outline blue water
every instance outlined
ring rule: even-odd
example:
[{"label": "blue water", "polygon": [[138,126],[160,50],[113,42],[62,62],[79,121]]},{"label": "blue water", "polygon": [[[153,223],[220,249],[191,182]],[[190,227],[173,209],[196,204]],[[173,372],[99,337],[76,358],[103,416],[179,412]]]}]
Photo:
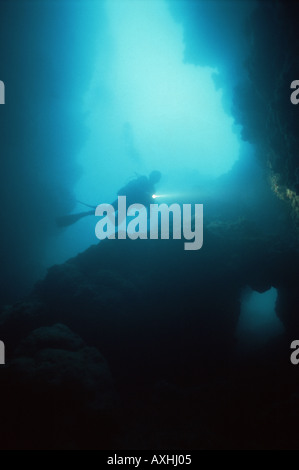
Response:
[{"label": "blue water", "polygon": [[[74,189],[76,198],[92,204],[108,203],[114,200],[117,190],[137,174],[147,174],[154,169],[160,169],[163,177],[158,189],[160,193],[170,195],[173,202],[183,195],[192,193],[192,187],[198,185],[203,177],[214,178],[228,172],[239,157],[242,145],[238,129],[234,124],[233,118],[223,107],[223,91],[215,83],[214,77],[219,73],[216,67],[197,66],[185,62],[184,54],[185,45],[183,27],[175,19],[166,0],[152,1],[114,1],[104,1],[104,13],[106,17],[106,32],[99,31],[96,50],[92,58],[92,74],[83,99],[84,118],[82,125],[87,127],[87,138],[75,156],[83,172]],[[49,264],[54,261],[61,261],[96,242],[93,229],[94,225],[90,220],[83,220],[53,241],[53,247],[48,254]],[[94,8],[95,16],[103,12]],[[77,205],[73,211],[83,208]]]},{"label": "blue water", "polygon": [[243,297],[241,309],[241,314],[238,321],[237,334],[238,344],[240,348],[255,350],[262,345],[267,343],[271,339],[283,333],[284,329],[283,325],[277,316],[275,310],[275,306],[277,298],[277,291],[274,287],[263,293],[259,293],[250,289],[247,290]]}]

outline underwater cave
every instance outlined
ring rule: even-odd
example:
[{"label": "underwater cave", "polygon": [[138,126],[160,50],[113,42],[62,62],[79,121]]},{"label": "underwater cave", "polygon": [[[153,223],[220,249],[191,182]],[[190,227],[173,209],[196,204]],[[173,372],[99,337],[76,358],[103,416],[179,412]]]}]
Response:
[{"label": "underwater cave", "polygon": [[[0,417],[5,433],[1,434],[0,449],[164,449],[181,450],[298,449],[297,423],[299,387],[296,367],[290,362],[290,346],[299,334],[299,260],[298,237],[299,211],[298,110],[290,101],[290,85],[297,75],[299,4],[286,2],[157,0],[152,2],[106,0],[102,2],[33,2],[20,6],[20,15],[5,1],[0,7],[0,35],[10,43],[13,60],[6,50],[0,50],[7,101],[1,109],[2,180],[3,220],[1,237],[0,338],[5,343],[5,363],[0,371],[1,402]],[[153,194],[157,203],[203,204],[203,245],[197,250],[184,250],[184,239],[132,237],[96,240],[94,209],[99,203],[114,204],[120,189],[139,179],[147,184],[152,171],[162,172]],[[33,71],[26,85],[17,83],[16,76],[24,76],[24,67]],[[12,39],[7,25],[15,25],[16,39]],[[12,139],[11,124],[17,133]]]}]

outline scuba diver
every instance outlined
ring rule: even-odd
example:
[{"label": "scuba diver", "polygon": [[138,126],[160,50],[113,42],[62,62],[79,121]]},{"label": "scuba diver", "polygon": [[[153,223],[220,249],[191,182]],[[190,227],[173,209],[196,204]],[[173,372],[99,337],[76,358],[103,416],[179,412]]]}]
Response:
[{"label": "scuba diver", "polygon": [[[161,173],[156,170],[150,173],[149,177],[145,176],[139,176],[132,180],[126,185],[118,191],[117,196],[126,196],[127,200],[127,206],[137,203],[144,205],[147,209],[152,202],[152,198],[155,192],[155,185],[161,180]],[[82,218],[91,215],[95,215],[95,210],[97,206],[88,205],[80,201],[76,201],[94,210],[91,210],[59,217],[55,220],[58,227],[65,227],[73,224]],[[111,204],[117,212],[118,204],[118,198]]]},{"label": "scuba diver", "polygon": [[[148,208],[152,201],[152,197],[155,192],[155,185],[159,182],[161,178],[161,173],[156,170],[150,173],[149,177],[144,176],[140,176],[131,181],[125,186],[118,191],[117,196],[126,196],[127,200],[127,206],[131,205],[136,203],[141,204]],[[118,200],[116,199],[112,204],[115,210],[117,210]]]}]

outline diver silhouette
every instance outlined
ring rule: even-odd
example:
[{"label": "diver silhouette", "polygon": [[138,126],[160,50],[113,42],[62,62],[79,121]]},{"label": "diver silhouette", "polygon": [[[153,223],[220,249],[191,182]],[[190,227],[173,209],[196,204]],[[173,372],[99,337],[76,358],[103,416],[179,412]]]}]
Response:
[{"label": "diver silhouette", "polygon": [[[152,201],[152,197],[155,192],[155,185],[161,180],[161,173],[156,170],[151,172],[148,177],[143,175],[135,178],[117,192],[117,196],[126,196],[128,206],[132,204],[141,204],[148,208]],[[90,215],[95,215],[95,210],[97,206],[92,206],[79,201],[77,202],[93,209],[88,211],[68,215],[56,218],[56,223],[58,227],[66,227],[72,225],[80,219]],[[116,212],[118,208],[118,198],[111,204],[114,208]]]},{"label": "diver silhouette", "polygon": [[[125,186],[118,191],[117,196],[126,196],[126,201],[128,206],[136,203],[144,205],[145,207],[149,207],[149,206],[152,201],[152,197],[155,192],[155,185],[159,182],[161,178],[161,173],[156,170],[150,173],[149,177],[144,176],[140,176],[132,180]],[[116,199],[112,204],[115,210],[117,210],[118,200]]]}]

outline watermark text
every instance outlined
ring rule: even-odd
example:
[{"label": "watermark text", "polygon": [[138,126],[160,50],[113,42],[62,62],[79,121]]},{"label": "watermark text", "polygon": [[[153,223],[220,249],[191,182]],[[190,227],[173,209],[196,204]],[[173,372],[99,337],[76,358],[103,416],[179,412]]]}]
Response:
[{"label": "watermark text", "polygon": [[5,104],[5,87],[4,82],[0,80],[0,104]]},{"label": "watermark text", "polygon": [[108,238],[111,239],[124,239],[129,238],[133,240],[140,239],[180,239],[185,238],[184,250],[199,250],[203,244],[203,204],[183,204],[182,207],[178,204],[172,204],[169,206],[166,204],[150,204],[148,208],[141,204],[131,204],[127,209],[126,204],[126,196],[119,196],[117,206],[109,204],[101,204],[96,207],[95,215],[101,217],[100,221],[96,224],[95,231],[96,237],[101,240]]},{"label": "watermark text", "polygon": [[5,365],[5,346],[3,342],[4,341],[0,341],[0,365]]}]

